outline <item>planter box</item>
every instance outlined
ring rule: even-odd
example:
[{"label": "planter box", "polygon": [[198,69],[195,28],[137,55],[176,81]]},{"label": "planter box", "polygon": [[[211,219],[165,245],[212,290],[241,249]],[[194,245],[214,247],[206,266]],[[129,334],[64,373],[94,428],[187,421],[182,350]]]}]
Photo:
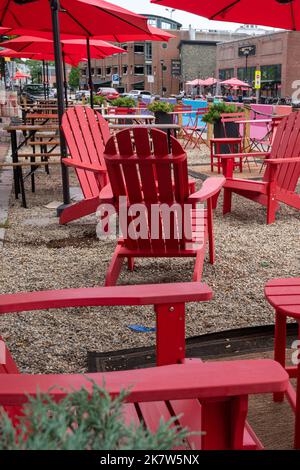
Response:
[{"label": "planter box", "polygon": [[[217,138],[222,138],[227,137],[229,138],[240,137],[239,132],[239,124],[232,122],[227,122],[229,123],[222,124],[220,120],[214,123],[214,137]],[[221,153],[224,154],[229,154],[230,152],[230,148],[228,145],[224,144],[222,145],[221,146]],[[226,132],[224,130],[224,126],[225,124],[225,128]]]},{"label": "planter box", "polygon": [[155,112],[155,123],[158,124],[173,124],[173,116],[174,115],[163,112]]}]

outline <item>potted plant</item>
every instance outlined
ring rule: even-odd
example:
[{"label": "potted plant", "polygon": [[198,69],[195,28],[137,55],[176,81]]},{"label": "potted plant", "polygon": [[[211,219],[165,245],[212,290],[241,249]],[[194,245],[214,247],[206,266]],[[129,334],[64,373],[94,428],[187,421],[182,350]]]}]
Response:
[{"label": "potted plant", "polygon": [[[122,96],[124,97],[119,97],[115,99],[111,100],[111,105],[115,107],[119,107],[126,108],[129,110],[136,107],[135,99],[127,96]],[[130,114],[130,111],[129,112]]]},{"label": "potted plant", "polygon": [[[228,113],[233,113],[242,112],[243,109],[232,104],[228,104],[223,102],[213,103],[209,108],[208,113],[204,114],[202,118],[203,122],[211,124],[214,126],[214,138],[233,137],[239,137],[239,125],[234,122],[228,122],[224,124],[221,121],[221,114]],[[224,144],[221,148],[221,153],[229,153],[229,148]]]},{"label": "potted plant", "polygon": [[148,105],[148,110],[154,113],[155,117],[155,123],[158,124],[172,124],[173,122],[173,115],[171,114],[167,114],[174,110],[174,105],[167,102],[158,100],[154,100],[153,102]]},{"label": "potted plant", "polygon": [[106,390],[93,383],[92,395],[83,388],[68,394],[65,398],[58,402],[48,394],[38,395],[34,398],[28,396],[28,401],[23,407],[20,422],[16,423],[4,410],[0,411],[0,450],[109,450],[169,450],[177,446],[182,446],[184,440],[190,434],[187,428],[179,428],[175,417],[166,422],[162,420],[158,428],[153,433],[145,428],[143,424],[138,425],[132,422],[130,426],[125,424],[123,416],[123,404],[129,392],[123,390],[116,398],[111,398]]}]

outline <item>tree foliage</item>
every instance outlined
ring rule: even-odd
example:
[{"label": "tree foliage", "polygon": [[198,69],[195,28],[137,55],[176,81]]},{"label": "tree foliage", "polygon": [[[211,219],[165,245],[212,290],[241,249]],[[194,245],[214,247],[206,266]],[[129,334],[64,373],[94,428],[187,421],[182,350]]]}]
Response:
[{"label": "tree foliage", "polygon": [[69,75],[69,83],[70,87],[74,89],[78,89],[80,84],[80,69],[77,67],[72,67],[71,71]]}]

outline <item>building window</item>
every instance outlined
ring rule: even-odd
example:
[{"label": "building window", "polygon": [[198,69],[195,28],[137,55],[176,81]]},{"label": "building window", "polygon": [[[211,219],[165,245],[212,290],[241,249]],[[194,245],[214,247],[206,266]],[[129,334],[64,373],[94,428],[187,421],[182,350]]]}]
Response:
[{"label": "building window", "polygon": [[118,74],[118,66],[114,66],[113,69],[113,74]]},{"label": "building window", "polygon": [[142,65],[135,65],[134,68],[134,75],[144,75],[144,66]]},{"label": "building window", "polygon": [[100,76],[102,75],[102,68],[100,67],[98,68],[97,69],[97,75]]},{"label": "building window", "polygon": [[275,64],[277,65],[273,65],[261,66],[261,77],[262,81],[276,81],[280,82],[281,80],[281,64]]},{"label": "building window", "polygon": [[91,68],[91,75],[94,75],[95,73],[95,69],[93,68]]},{"label": "building window", "polygon": [[111,75],[111,67],[106,67],[106,75]]},{"label": "building window", "polygon": [[123,75],[127,75],[128,73],[128,65],[123,65],[122,68],[122,73]]},{"label": "building window", "polygon": [[122,48],[127,51],[128,49],[128,44],[127,43],[123,43],[122,45],[121,43],[121,48]]},{"label": "building window", "polygon": [[171,29],[171,24],[163,21],[161,23],[161,28],[164,29]]},{"label": "building window", "polygon": [[139,54],[143,54],[144,52],[144,43],[135,43],[134,46],[134,53]]},{"label": "building window", "polygon": [[148,25],[150,25],[156,27],[157,25],[157,20],[155,19],[148,19]]},{"label": "building window", "polygon": [[241,67],[237,69],[237,78],[243,81],[250,81],[248,82],[254,81],[255,77],[255,73],[256,67],[248,67],[246,72],[246,67]]},{"label": "building window", "polygon": [[152,75],[152,66],[151,64],[147,64],[146,67],[146,74],[147,76]]},{"label": "building window", "polygon": [[232,78],[234,75],[234,69],[232,68],[228,68],[230,69],[219,69],[219,79],[224,80],[226,80]]},{"label": "building window", "polygon": [[81,74],[82,72],[82,76],[86,76],[87,74],[87,69],[82,69]]},{"label": "building window", "polygon": [[146,42],[145,45],[145,60],[152,60],[152,43],[150,42]]}]

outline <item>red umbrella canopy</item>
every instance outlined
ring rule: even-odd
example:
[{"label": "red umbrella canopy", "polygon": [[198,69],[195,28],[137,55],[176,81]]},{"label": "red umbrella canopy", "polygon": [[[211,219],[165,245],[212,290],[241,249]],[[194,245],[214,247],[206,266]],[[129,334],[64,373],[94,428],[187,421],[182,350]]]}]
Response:
[{"label": "red umbrella canopy", "polygon": [[[54,54],[31,53],[21,52],[17,52],[11,49],[4,49],[0,51],[0,57],[19,58],[36,60],[43,61],[41,60],[50,61],[54,61]],[[66,54],[65,57],[65,62],[71,65],[76,66],[77,66],[80,61],[85,60],[79,56]]]},{"label": "red umbrella canopy", "polygon": [[[54,54],[54,45],[53,41],[49,39],[27,36],[20,36],[20,37],[0,43],[3,47],[7,47],[19,52]],[[125,50],[101,40],[94,40],[90,40],[90,53],[92,58],[103,58],[116,53],[125,53]],[[64,54],[80,56],[81,58],[86,57],[86,39],[65,39],[61,41]]]},{"label": "red umbrella canopy", "polygon": [[14,76],[13,79],[14,80],[22,79],[31,78],[31,75],[29,74],[24,73],[18,70],[17,71]]},{"label": "red umbrella canopy", "polygon": [[183,3],[182,0],[151,0],[152,3],[162,5],[196,14],[212,20],[252,24],[256,24],[294,30],[300,30],[300,0],[250,0],[221,0],[185,0]]},{"label": "red umbrella canopy", "polygon": [[241,87],[250,88],[250,85],[247,83],[238,79],[239,78],[233,78],[223,81],[220,82],[221,85],[226,85],[226,86],[239,88]]},{"label": "red umbrella canopy", "polygon": [[[69,34],[84,37],[108,35],[112,41],[118,41],[117,34],[134,34],[144,32],[150,34],[147,24],[147,19],[139,15],[125,9],[102,0],[61,0],[59,16],[61,33]],[[28,30],[38,30],[52,32],[51,10],[49,0],[33,0],[32,3],[21,3],[22,0],[18,0],[19,4],[12,0],[1,0],[0,9],[0,25],[7,28],[21,29],[23,34]]]},{"label": "red umbrella canopy", "polygon": [[213,77],[210,77],[208,78],[203,81],[203,85],[206,86],[211,86],[216,84],[217,82],[218,84],[218,80]]},{"label": "red umbrella canopy", "polygon": [[187,84],[189,85],[196,86],[200,86],[204,85],[204,80],[198,79],[194,79],[196,80],[188,81]]},{"label": "red umbrella canopy", "polygon": [[[168,32],[152,26],[148,25],[149,33],[139,31],[135,33],[130,33],[110,34],[93,36],[93,39],[100,39],[104,41],[113,41],[121,43],[125,42],[136,41],[160,41],[167,42],[171,39],[176,37],[176,36]],[[41,37],[47,39],[52,39],[53,36],[51,32],[47,31],[26,30],[26,35],[33,36]],[[12,35],[22,35],[25,31],[19,28],[15,29],[7,28],[3,28],[4,32],[2,34],[6,33]],[[64,33],[60,35],[61,39],[71,39],[75,37],[77,39],[79,35],[67,34]],[[1,33],[1,27],[0,29],[0,35]]]}]

